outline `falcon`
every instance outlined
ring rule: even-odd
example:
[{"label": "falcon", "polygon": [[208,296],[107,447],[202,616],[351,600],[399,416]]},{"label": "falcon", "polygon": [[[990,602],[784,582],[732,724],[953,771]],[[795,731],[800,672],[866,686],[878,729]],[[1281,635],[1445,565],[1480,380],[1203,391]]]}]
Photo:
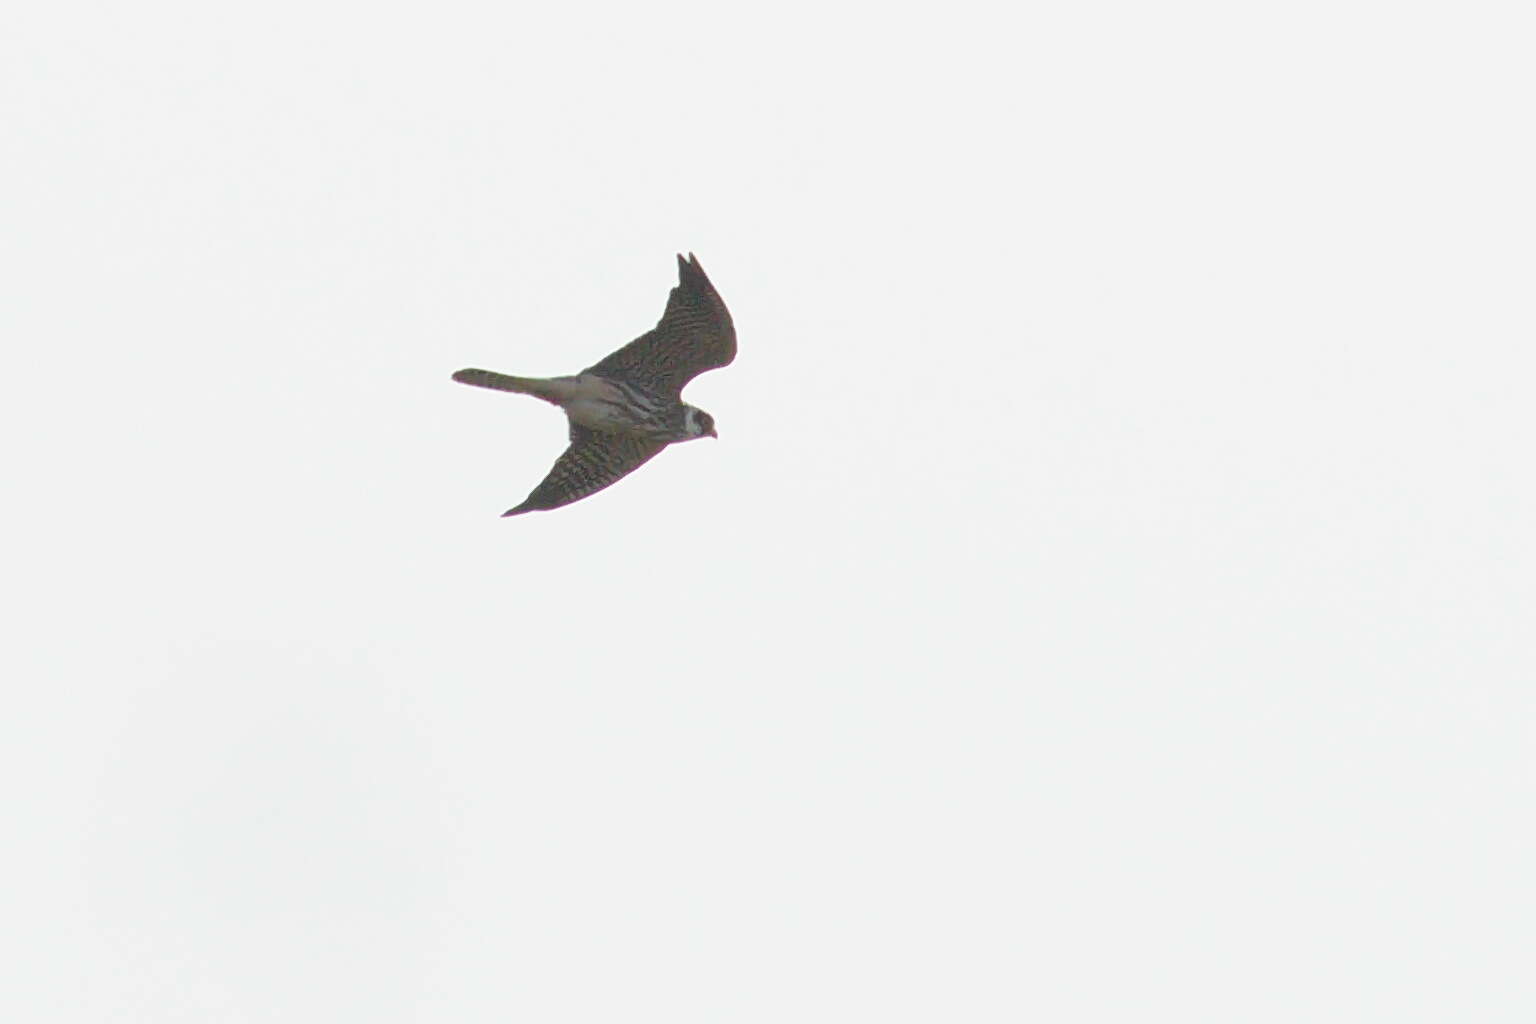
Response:
[{"label": "falcon", "polygon": [[681,401],[681,390],[700,373],[732,363],[738,349],[731,315],[692,252],[686,259],[678,255],[679,284],[672,289],[664,312],[657,326],[576,375],[545,378],[518,377],[481,369],[462,369],[453,374],[453,380],[473,386],[530,395],[563,408],[569,421],[569,445],[548,474],[522,503],[502,514],[506,516],[558,508],[594,494],[632,472],[673,443],[718,435],[711,414]]}]

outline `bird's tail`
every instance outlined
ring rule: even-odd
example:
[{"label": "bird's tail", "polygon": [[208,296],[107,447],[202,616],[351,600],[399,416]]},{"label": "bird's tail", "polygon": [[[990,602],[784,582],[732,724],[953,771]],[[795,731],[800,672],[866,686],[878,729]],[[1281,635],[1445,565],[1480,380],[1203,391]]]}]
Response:
[{"label": "bird's tail", "polygon": [[567,397],[564,392],[569,389],[561,387],[561,382],[548,379],[519,377],[476,368],[466,368],[453,373],[453,379],[458,382],[479,387],[515,393],[529,394],[559,405]]}]

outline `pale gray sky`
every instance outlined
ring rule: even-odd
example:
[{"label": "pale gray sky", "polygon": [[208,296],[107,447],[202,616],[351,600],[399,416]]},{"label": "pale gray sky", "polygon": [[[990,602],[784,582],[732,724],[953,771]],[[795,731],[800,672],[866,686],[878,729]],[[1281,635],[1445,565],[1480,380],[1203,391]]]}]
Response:
[{"label": "pale gray sky", "polygon": [[[9,13],[0,49],[7,603],[3,732],[5,1021],[209,1022],[1320,1022],[1533,1020],[1533,443],[1531,58],[1516,4],[948,5],[904,12],[861,5],[369,5],[49,4]],[[696,251],[736,317],[741,356],[687,392],[718,419],[721,439],[679,446],[604,494],[556,512],[503,521],[563,447],[563,419],[540,402],[453,385],[461,365],[532,374],[576,371],[651,326],[684,251]]]}]

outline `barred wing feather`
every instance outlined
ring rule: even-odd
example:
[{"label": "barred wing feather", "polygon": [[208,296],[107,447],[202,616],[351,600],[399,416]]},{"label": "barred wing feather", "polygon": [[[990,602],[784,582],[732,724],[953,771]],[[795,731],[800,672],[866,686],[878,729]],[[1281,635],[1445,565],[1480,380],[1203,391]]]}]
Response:
[{"label": "barred wing feather", "polygon": [[674,399],[688,382],[701,373],[730,364],[736,356],[737,342],[731,315],[697,260],[691,252],[686,260],[679,254],[679,285],[672,289],[664,314],[656,327],[608,356],[584,372],[627,380]]},{"label": "barred wing feather", "polygon": [[667,444],[626,435],[599,432],[573,424],[571,428],[571,443],[554,465],[544,480],[534,489],[523,503],[504,513],[504,517],[537,510],[549,510],[569,504],[604,489],[635,470],[660,452]]}]

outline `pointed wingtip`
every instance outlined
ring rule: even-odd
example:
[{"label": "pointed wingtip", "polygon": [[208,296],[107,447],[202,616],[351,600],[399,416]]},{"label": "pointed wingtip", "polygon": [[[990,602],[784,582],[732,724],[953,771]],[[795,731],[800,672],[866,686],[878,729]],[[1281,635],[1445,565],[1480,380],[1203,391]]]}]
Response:
[{"label": "pointed wingtip", "polygon": [[679,279],[680,283],[690,280],[708,280],[706,272],[694,254],[689,251],[686,260],[682,254],[678,254]]},{"label": "pointed wingtip", "polygon": [[524,506],[519,506],[502,513],[501,517],[504,518],[516,516],[532,510]]}]

